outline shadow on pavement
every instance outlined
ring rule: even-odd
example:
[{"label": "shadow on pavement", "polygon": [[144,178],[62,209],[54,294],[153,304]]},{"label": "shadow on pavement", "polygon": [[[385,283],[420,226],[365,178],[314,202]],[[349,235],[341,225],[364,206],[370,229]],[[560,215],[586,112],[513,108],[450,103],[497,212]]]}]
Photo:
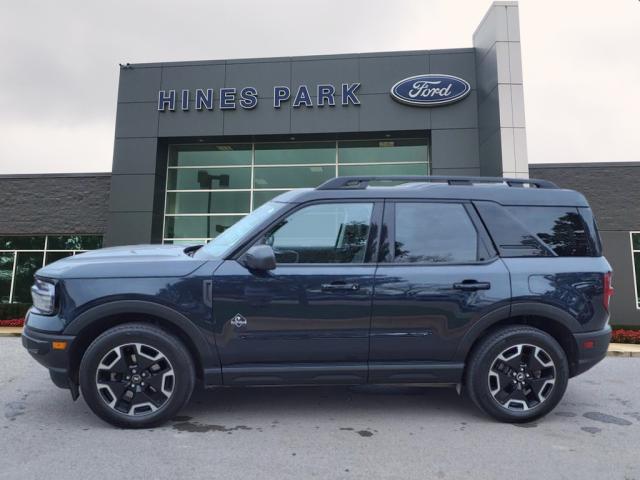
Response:
[{"label": "shadow on pavement", "polygon": [[396,417],[406,415],[411,418],[416,414],[426,416],[440,416],[444,413],[455,415],[462,420],[472,418],[476,420],[483,417],[465,396],[459,396],[454,388],[364,385],[360,386],[278,387],[222,388],[210,390],[197,389],[194,393],[190,402],[181,412],[192,417],[194,421],[198,421],[198,416],[207,417],[219,412],[230,412],[240,415],[268,414],[275,417],[282,418],[288,415],[298,417],[331,417],[347,412],[351,414],[383,415],[392,414]]}]

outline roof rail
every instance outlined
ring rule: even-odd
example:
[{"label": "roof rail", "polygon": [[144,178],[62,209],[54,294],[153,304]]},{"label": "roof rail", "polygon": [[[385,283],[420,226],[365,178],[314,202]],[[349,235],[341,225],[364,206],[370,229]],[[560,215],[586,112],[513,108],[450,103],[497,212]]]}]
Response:
[{"label": "roof rail", "polygon": [[447,183],[449,185],[464,185],[469,186],[478,183],[501,183],[506,184],[510,187],[523,187],[528,184],[531,187],[546,189],[555,189],[560,188],[555,184],[547,180],[493,177],[451,176],[399,176],[390,175],[388,176],[350,176],[336,177],[329,180],[318,186],[316,190],[358,189],[366,189],[370,182],[378,182],[380,181],[399,182]]}]

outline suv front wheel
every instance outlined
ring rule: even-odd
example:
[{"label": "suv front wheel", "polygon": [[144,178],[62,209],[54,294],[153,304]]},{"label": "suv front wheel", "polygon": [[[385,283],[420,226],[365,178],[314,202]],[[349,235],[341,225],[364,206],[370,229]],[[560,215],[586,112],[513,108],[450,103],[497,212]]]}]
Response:
[{"label": "suv front wheel", "polygon": [[555,339],[541,330],[527,326],[509,326],[496,331],[484,338],[472,353],[468,361],[465,381],[467,390],[471,399],[481,410],[500,421],[518,423],[531,421],[547,414],[557,405],[563,396],[567,386],[569,375],[568,363],[565,352]]},{"label": "suv front wheel", "polygon": [[176,415],[189,399],[194,387],[195,378],[193,360],[182,342],[176,337],[153,325],[136,323],[118,326],[106,331],[93,341],[83,356],[79,372],[81,392],[87,404],[96,415],[113,425],[126,428],[146,428],[159,425]]}]

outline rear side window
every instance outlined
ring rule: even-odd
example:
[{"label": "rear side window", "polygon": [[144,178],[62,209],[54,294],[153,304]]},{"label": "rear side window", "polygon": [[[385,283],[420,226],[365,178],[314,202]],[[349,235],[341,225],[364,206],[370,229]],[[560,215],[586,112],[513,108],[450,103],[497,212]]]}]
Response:
[{"label": "rear side window", "polygon": [[577,208],[570,207],[511,206],[506,208],[524,224],[530,232],[534,234],[557,255],[562,257],[583,256],[590,256],[594,255],[590,242],[587,228]]},{"label": "rear side window", "polygon": [[534,256],[551,256],[555,255],[563,257],[582,256],[598,256],[600,251],[598,234],[588,208],[586,213],[575,207],[517,206],[504,206],[491,202],[476,202],[475,205],[481,216],[502,256],[509,257]]},{"label": "rear side window", "polygon": [[549,249],[530,232],[527,227],[505,208],[496,203],[487,201],[479,201],[474,203],[498,250],[501,256],[506,257],[518,257],[553,256]]},{"label": "rear side window", "polygon": [[477,261],[480,241],[478,234],[463,205],[454,203],[411,203],[397,202],[395,208],[395,232],[394,261],[401,263],[465,263]]}]

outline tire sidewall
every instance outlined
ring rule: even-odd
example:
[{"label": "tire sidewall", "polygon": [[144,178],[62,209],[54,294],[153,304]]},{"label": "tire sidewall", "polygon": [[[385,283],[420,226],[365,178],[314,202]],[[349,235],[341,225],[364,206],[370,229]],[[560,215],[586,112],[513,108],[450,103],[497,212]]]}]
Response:
[{"label": "tire sidewall", "polygon": [[[116,426],[127,428],[142,428],[156,426],[163,423],[176,415],[189,399],[193,390],[194,382],[193,364],[189,354],[178,339],[154,327],[121,326],[107,331],[97,338],[88,348],[82,358],[79,377],[81,393],[85,401],[94,413],[104,420]],[[104,356],[115,347],[128,343],[144,343],[160,351],[169,361],[174,371],[174,388],[172,394],[165,404],[155,411],[138,417],[130,416],[115,411],[105,403],[96,386],[96,374],[98,365]]]},{"label": "tire sidewall", "polygon": [[[566,355],[557,341],[547,334],[532,328],[525,332],[514,333],[510,335],[498,336],[484,345],[484,347],[476,358],[472,370],[471,386],[474,390],[475,400],[483,410],[492,416],[502,421],[517,423],[531,421],[547,414],[560,402],[566,390],[569,376],[569,370]],[[490,368],[498,355],[509,348],[518,344],[528,344],[542,348],[553,360],[556,371],[556,380],[550,395],[540,404],[526,411],[521,412],[507,409],[499,405],[490,392],[488,377]]]}]

